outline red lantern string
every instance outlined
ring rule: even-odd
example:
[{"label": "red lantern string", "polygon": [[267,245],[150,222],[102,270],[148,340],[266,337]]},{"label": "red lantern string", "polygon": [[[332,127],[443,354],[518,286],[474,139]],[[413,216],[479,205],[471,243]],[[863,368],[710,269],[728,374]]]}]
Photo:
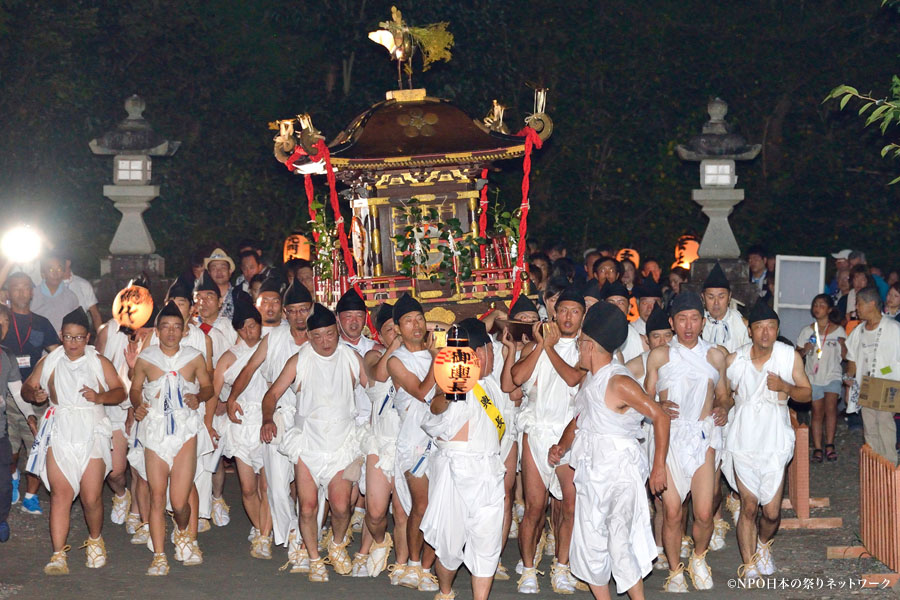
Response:
[{"label": "red lantern string", "polygon": [[541,148],[542,141],[533,128],[527,126],[515,135],[525,136],[525,148],[523,164],[522,196],[518,243],[518,254],[515,267],[513,271],[514,277],[513,293],[510,306],[515,303],[521,291],[523,281],[521,276],[524,266],[524,258],[526,249],[527,217],[529,209],[529,201],[531,157],[533,147]]},{"label": "red lantern string", "polygon": [[[328,148],[324,141],[320,139],[316,145],[317,152],[314,156],[310,156],[310,160],[314,162],[324,159],[326,170],[326,176],[329,188],[329,197],[338,231],[340,243],[348,275],[353,288],[361,298],[365,298],[358,284],[354,261],[350,251],[343,218],[341,214],[336,188],[336,180]],[[378,340],[378,333],[371,319],[371,316],[367,310],[366,316],[367,324],[375,339]]]},{"label": "red lantern string", "polygon": [[[487,196],[488,188],[487,183],[488,169],[484,168],[481,173],[481,179],[485,181],[480,193],[480,212],[478,229],[479,227],[479,235],[482,239],[486,237],[487,218],[488,206],[488,200]],[[482,262],[484,262],[486,258],[486,254],[487,250],[485,245],[481,244],[480,247],[480,254]]]},{"label": "red lantern string", "polygon": [[[308,211],[311,222],[316,222],[317,214],[313,206],[314,196],[312,178],[310,174],[306,174],[304,177],[305,188],[308,201]],[[318,232],[313,229],[312,234],[315,242],[318,243],[319,236]]]}]

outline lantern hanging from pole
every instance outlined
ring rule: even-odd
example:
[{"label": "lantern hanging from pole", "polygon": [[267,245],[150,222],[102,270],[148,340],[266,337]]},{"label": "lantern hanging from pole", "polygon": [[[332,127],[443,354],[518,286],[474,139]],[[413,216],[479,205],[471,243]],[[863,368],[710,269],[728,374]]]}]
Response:
[{"label": "lantern hanging from pole", "polygon": [[671,268],[682,267],[686,269],[690,269],[691,263],[699,257],[699,242],[695,236],[691,235],[684,235],[679,238],[675,248],[675,261]]},{"label": "lantern hanging from pole", "polygon": [[153,310],[153,300],[150,292],[147,288],[137,284],[132,280],[127,287],[121,290],[115,298],[112,307],[112,313],[115,320],[121,327],[132,331],[143,327],[149,320]]},{"label": "lantern hanging from pole", "polygon": [[450,401],[461,401],[465,400],[467,392],[474,388],[480,376],[480,365],[473,349],[468,346],[469,341],[462,329],[455,325],[450,328],[447,337],[447,346],[440,351],[434,360],[434,374],[436,383]]},{"label": "lantern hanging from pole", "polygon": [[306,260],[310,260],[311,250],[310,244],[308,238],[303,235],[299,232],[295,231],[285,239],[283,250],[283,262],[286,263],[292,259],[298,258]]}]

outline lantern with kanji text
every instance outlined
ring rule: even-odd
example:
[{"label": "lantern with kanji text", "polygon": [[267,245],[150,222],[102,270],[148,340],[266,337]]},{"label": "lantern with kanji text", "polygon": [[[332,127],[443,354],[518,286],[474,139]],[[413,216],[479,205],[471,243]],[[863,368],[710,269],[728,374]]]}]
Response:
[{"label": "lantern with kanji text", "polygon": [[129,285],[118,293],[113,302],[112,311],[113,317],[121,327],[132,331],[141,328],[149,321],[153,308],[153,300],[149,290],[145,287],[135,284],[133,280]]},{"label": "lantern with kanji text", "polygon": [[450,401],[460,401],[465,400],[467,392],[474,388],[480,376],[480,365],[473,349],[468,346],[469,341],[461,329],[454,325],[450,329],[447,336],[447,346],[440,351],[434,360],[434,374],[436,383]]},{"label": "lantern with kanji text", "polygon": [[311,250],[310,244],[308,238],[300,233],[295,231],[285,239],[283,250],[283,262],[286,263],[290,260],[297,258],[306,260],[310,260]]}]

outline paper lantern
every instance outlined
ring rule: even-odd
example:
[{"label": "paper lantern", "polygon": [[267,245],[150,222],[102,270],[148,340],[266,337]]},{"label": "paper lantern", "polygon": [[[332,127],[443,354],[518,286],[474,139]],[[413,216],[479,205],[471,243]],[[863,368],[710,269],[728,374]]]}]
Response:
[{"label": "paper lantern", "polygon": [[679,238],[675,248],[675,261],[672,265],[672,268],[678,267],[682,267],[686,269],[690,269],[691,263],[699,257],[699,242],[695,236],[691,235],[684,235]]},{"label": "paper lantern", "polygon": [[640,255],[636,250],[628,248],[623,248],[619,250],[616,256],[617,261],[630,260],[633,264],[637,270],[640,266]]},{"label": "paper lantern", "polygon": [[130,285],[119,292],[114,300],[112,308],[113,317],[121,327],[133,330],[141,328],[149,321],[153,308],[153,299],[148,289],[137,285]]},{"label": "paper lantern", "polygon": [[434,374],[436,383],[450,401],[460,401],[465,400],[467,392],[474,388],[480,376],[480,365],[473,349],[468,347],[469,341],[460,328],[454,325],[450,329],[447,336],[447,346],[440,351],[434,360]]},{"label": "paper lantern", "polygon": [[311,250],[309,239],[297,232],[294,232],[285,239],[283,251],[283,262],[286,263],[291,259],[298,258],[306,260],[310,260]]}]

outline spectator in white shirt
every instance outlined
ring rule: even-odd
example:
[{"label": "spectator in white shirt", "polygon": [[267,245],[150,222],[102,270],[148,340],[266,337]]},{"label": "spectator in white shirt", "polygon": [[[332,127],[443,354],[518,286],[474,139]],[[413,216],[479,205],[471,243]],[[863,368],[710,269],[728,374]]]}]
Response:
[{"label": "spectator in white shirt", "polygon": [[41,273],[43,280],[35,289],[31,307],[31,311],[44,317],[49,320],[55,331],[61,331],[63,318],[68,314],[80,306],[77,296],[63,282],[66,270],[65,259],[58,255],[51,253],[41,259]]},{"label": "spectator in white shirt", "polygon": [[71,261],[66,258],[65,265],[65,279],[63,280],[66,285],[75,295],[80,305],[90,317],[93,331],[97,331],[102,323],[98,307],[98,301],[91,283],[85,279],[74,274],[71,269]]}]

